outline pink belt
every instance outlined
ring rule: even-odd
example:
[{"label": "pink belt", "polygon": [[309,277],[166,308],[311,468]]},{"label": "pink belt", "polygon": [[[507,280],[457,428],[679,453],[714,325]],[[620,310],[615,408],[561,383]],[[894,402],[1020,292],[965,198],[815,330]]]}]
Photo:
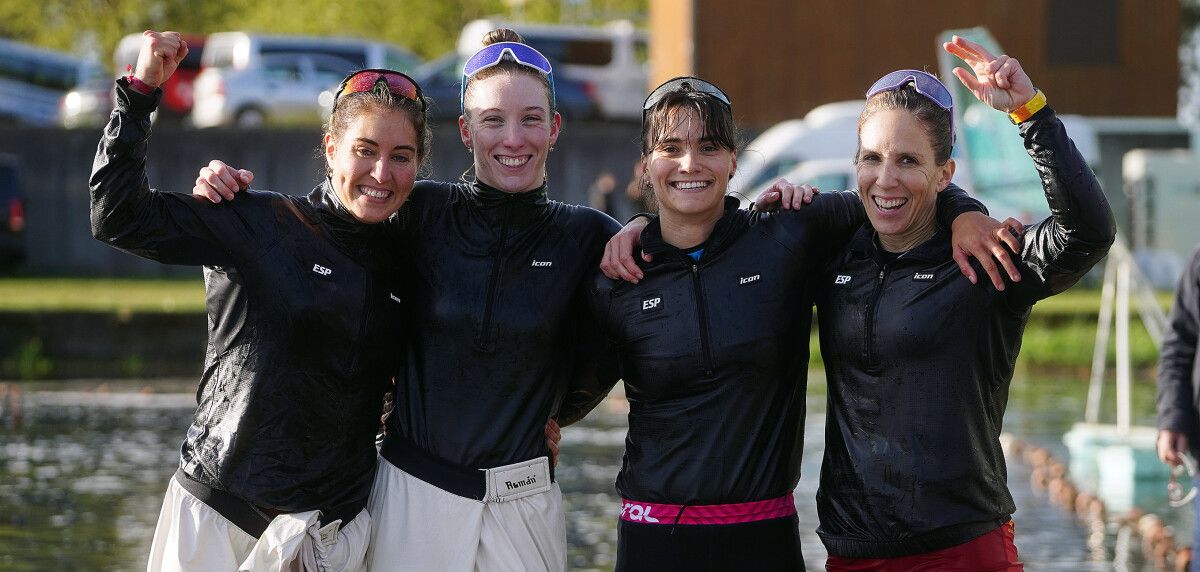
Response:
[{"label": "pink belt", "polygon": [[676,505],[634,501],[623,499],[619,519],[625,521],[646,524],[721,525],[753,522],[785,517],[796,514],[793,493],[776,498],[742,503],[711,505]]}]

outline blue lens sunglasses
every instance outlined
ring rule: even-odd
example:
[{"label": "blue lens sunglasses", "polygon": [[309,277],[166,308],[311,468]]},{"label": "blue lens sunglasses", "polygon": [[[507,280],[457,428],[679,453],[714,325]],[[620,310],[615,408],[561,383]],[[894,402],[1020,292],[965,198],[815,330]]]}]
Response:
[{"label": "blue lens sunglasses", "polygon": [[949,90],[936,76],[920,70],[905,69],[891,72],[882,77],[871,85],[866,94],[867,99],[881,92],[898,90],[909,83],[913,84],[915,90],[930,100],[950,114],[950,129],[953,143],[956,136],[954,125],[953,99]]},{"label": "blue lens sunglasses", "polygon": [[531,46],[517,42],[499,42],[484,47],[471,56],[464,65],[460,94],[460,110],[465,113],[465,91],[469,80],[481,71],[499,64],[507,58],[519,64],[535,70],[547,77],[550,88],[550,100],[552,108],[556,106],[555,89],[551,63],[545,56]]}]

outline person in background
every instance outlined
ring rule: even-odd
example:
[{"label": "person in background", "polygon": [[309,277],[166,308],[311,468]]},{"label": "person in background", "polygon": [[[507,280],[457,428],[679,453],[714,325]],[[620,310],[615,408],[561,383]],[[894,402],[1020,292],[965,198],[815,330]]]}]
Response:
[{"label": "person in background", "polygon": [[[1169,327],[1164,335],[1157,378],[1157,422],[1158,426],[1157,449],[1159,458],[1177,471],[1186,462],[1191,464],[1193,469],[1200,447],[1200,370],[1197,363],[1197,351],[1200,347],[1200,249],[1196,249],[1179,280],[1169,318]],[[1200,545],[1200,500],[1193,500],[1193,554],[1189,568],[1192,572],[1200,572],[1200,559],[1195,554]],[[1200,487],[1200,475],[1195,475],[1190,485]],[[1189,453],[1192,459],[1184,458]]]},{"label": "person in background", "polygon": [[92,231],[96,238],[124,250],[162,263],[204,265],[209,333],[204,372],[197,391],[198,405],[182,446],[180,467],[169,483],[150,552],[148,570],[363,570],[372,520],[366,508],[377,465],[375,442],[383,396],[399,367],[396,351],[407,323],[401,311],[401,245],[387,238],[385,224],[408,198],[430,142],[425,103],[416,82],[392,70],[362,70],[347,77],[339,87],[322,143],[328,174],[306,197],[248,190],[238,202],[216,205],[184,195],[149,190],[146,172],[152,113],[162,98],[161,88],[188,52],[178,33],[146,31],[134,73],[116,81],[116,106],[97,151],[90,182]]}]

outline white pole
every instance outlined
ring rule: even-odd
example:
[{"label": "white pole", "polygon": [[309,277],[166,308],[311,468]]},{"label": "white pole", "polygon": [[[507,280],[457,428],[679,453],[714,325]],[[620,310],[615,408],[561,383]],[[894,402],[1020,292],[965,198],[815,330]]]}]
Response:
[{"label": "white pole", "polygon": [[1129,340],[1129,290],[1131,275],[1131,260],[1127,257],[1122,259],[1120,263],[1117,284],[1116,307],[1116,359],[1117,389],[1117,422],[1119,435],[1128,435],[1130,424],[1130,377],[1131,379]]},{"label": "white pole", "polygon": [[1099,423],[1100,411],[1107,358],[1107,352],[1112,322],[1117,264],[1111,252],[1109,258],[1105,265],[1105,273],[1101,296],[1101,303],[1097,328],[1085,416],[1085,422],[1092,424]]}]

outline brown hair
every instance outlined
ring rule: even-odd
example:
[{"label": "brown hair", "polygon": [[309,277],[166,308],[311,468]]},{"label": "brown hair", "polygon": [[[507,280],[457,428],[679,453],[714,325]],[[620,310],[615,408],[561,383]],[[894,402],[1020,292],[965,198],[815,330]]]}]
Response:
[{"label": "brown hair", "polygon": [[[556,103],[551,95],[552,91],[549,78],[537,71],[519,63],[505,58],[499,63],[475,74],[467,84],[464,94],[464,115],[469,114],[465,102],[471,99],[474,92],[476,81],[502,74],[519,73],[538,79],[544,88],[550,113],[553,114],[557,109]],[[514,30],[506,28],[500,28],[489,32],[483,38],[482,47],[502,42],[526,43],[523,37]]]},{"label": "brown hair", "polygon": [[704,136],[725,149],[736,152],[742,144],[730,108],[711,96],[698,91],[686,90],[677,90],[664,95],[651,109],[646,111],[642,124],[641,141],[642,156],[648,156],[657,144],[668,135],[676,125],[675,110],[686,107],[694,108],[704,127]]},{"label": "brown hair", "polygon": [[[402,111],[412,123],[417,135],[417,160],[419,169],[424,168],[432,142],[432,134],[428,123],[427,108],[428,102],[419,103],[410,99],[394,94],[382,80],[374,86],[371,91],[348,93],[338,98],[337,104],[325,127],[325,134],[335,141],[339,141],[354,120],[367,113],[383,113],[391,111]],[[327,164],[325,173],[329,175],[329,168]],[[325,156],[323,147],[320,156]]]},{"label": "brown hair", "polygon": [[943,109],[926,96],[918,92],[912,84],[906,84],[900,88],[880,92],[868,99],[858,121],[858,145],[854,160],[856,164],[861,148],[861,131],[866,121],[877,112],[888,110],[903,110],[909,112],[920,121],[928,136],[933,149],[936,165],[943,165],[950,159],[953,143],[950,111]]}]

